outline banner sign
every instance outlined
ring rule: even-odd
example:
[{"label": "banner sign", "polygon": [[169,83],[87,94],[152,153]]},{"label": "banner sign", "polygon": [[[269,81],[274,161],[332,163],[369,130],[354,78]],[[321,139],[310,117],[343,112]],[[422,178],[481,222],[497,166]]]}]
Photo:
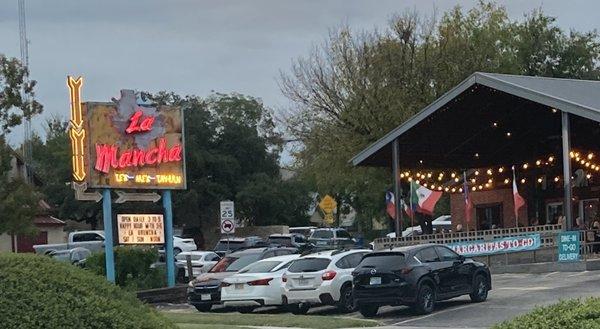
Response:
[{"label": "banner sign", "polygon": [[579,231],[570,231],[568,232],[561,232],[558,236],[559,241],[558,242],[558,262],[571,262],[580,260],[580,248]]},{"label": "banner sign", "polygon": [[147,103],[141,100],[133,90],[121,90],[121,97],[110,102],[81,102],[80,95],[82,79],[75,80],[69,76],[69,85],[71,92],[72,113],[70,136],[72,144],[73,168],[73,179],[78,182],[87,182],[88,187],[95,188],[140,189],[186,189],[183,114],[181,108]]},{"label": "banner sign", "polygon": [[527,235],[495,239],[488,241],[479,240],[477,241],[469,241],[447,244],[448,248],[449,247],[459,254],[468,257],[489,255],[533,250],[540,249],[541,243],[540,234],[531,234]]},{"label": "banner sign", "polygon": [[119,244],[164,244],[164,229],[163,214],[118,214],[117,217]]}]

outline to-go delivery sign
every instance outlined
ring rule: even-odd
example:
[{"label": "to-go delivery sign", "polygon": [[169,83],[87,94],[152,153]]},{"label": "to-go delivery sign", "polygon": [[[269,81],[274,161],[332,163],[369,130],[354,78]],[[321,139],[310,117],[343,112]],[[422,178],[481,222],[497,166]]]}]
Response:
[{"label": "to-go delivery sign", "polygon": [[163,214],[119,214],[117,217],[119,244],[164,244],[164,237]]}]

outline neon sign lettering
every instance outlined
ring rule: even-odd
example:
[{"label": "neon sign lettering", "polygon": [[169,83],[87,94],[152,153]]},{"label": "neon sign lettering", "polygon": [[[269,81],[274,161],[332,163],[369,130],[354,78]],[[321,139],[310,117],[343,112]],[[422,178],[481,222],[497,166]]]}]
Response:
[{"label": "neon sign lettering", "polygon": [[129,120],[130,122],[129,126],[125,129],[126,133],[131,134],[137,132],[145,132],[150,131],[155,120],[155,116],[149,116],[145,118],[139,122],[143,115],[143,113],[140,109],[133,114]]},{"label": "neon sign lettering", "polygon": [[115,145],[105,144],[96,144],[96,158],[95,169],[104,173],[109,173],[110,168],[117,169],[123,169],[129,167],[141,167],[146,165],[150,165],[171,162],[180,162],[182,159],[182,148],[181,144],[177,144],[170,148],[167,147],[165,138],[159,138],[158,147],[150,148],[146,150],[133,148],[134,149],[127,149],[119,153],[119,147]]}]

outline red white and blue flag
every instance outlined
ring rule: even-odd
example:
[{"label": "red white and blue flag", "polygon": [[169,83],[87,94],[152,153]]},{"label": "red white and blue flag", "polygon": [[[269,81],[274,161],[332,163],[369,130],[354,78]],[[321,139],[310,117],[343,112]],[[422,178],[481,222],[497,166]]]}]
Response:
[{"label": "red white and blue flag", "polygon": [[[395,212],[395,200],[393,192],[389,191],[387,192],[386,193],[386,212],[392,219],[396,219]],[[414,215],[414,211],[408,207],[406,203],[402,200],[400,200],[402,208],[411,219]]]}]

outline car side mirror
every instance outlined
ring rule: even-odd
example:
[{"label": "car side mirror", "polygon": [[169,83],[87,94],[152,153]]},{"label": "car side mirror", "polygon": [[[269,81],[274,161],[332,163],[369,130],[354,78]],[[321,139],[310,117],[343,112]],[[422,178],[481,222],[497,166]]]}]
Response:
[{"label": "car side mirror", "polygon": [[457,261],[455,262],[462,263],[466,260],[465,256],[461,255],[459,255]]}]

